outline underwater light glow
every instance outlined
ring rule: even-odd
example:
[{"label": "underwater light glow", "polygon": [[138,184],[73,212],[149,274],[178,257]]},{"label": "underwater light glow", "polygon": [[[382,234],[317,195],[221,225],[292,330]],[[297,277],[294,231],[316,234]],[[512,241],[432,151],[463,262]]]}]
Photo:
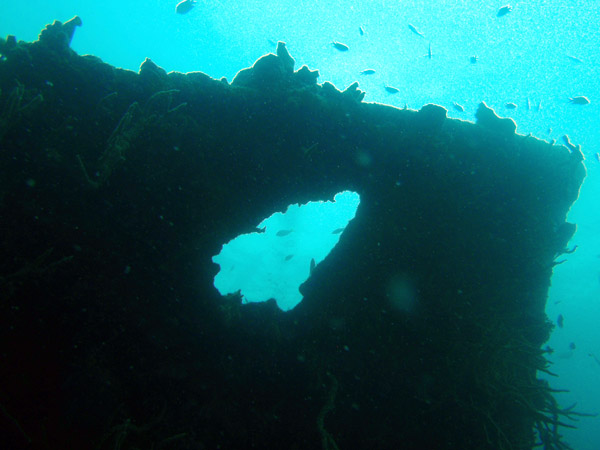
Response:
[{"label": "underwater light glow", "polygon": [[212,259],[222,268],[215,277],[214,285],[223,296],[240,290],[245,302],[261,302],[274,298],[279,308],[285,311],[291,310],[303,299],[298,287],[309,277],[312,258],[317,264],[325,258],[337,243],[347,224],[354,217],[360,201],[359,195],[355,192],[345,191],[335,195],[333,202],[310,202],[305,205],[290,205],[285,213],[276,213],[262,221],[257,227],[265,232],[241,235],[224,245],[222,251]]}]

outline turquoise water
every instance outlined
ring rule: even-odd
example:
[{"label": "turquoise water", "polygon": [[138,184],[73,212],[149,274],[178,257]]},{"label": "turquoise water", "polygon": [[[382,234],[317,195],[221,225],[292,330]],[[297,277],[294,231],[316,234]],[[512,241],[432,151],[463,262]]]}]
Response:
[{"label": "turquoise water", "polygon": [[[578,231],[571,243],[579,245],[576,252],[567,256],[568,261],[555,268],[547,311],[552,321],[562,313],[565,327],[556,329],[548,345],[556,350],[551,356],[555,364],[551,370],[561,375],[551,380],[553,387],[571,389],[560,397],[564,407],[576,402],[578,411],[600,412],[600,364],[590,354],[600,358],[600,341],[597,330],[600,319],[600,209],[597,204],[600,191],[600,164],[595,156],[600,150],[600,89],[599,11],[596,2],[580,0],[512,2],[513,12],[498,18],[496,12],[505,2],[483,2],[474,0],[405,2],[378,0],[363,1],[281,0],[243,2],[201,1],[186,15],[175,14],[176,1],[157,0],[101,1],[49,1],[31,0],[27,2],[2,2],[0,9],[0,35],[12,34],[23,40],[32,41],[46,24],[56,19],[64,21],[78,14],[84,23],[76,33],[71,47],[81,54],[93,54],[116,66],[136,70],[146,56],[168,71],[202,71],[214,77],[232,79],[237,71],[252,64],[258,57],[274,49],[273,42],[284,40],[298,67],[304,64],[320,71],[320,82],[329,81],[342,89],[358,79],[368,101],[418,109],[430,101],[448,107],[450,116],[471,121],[478,102],[485,101],[500,114],[514,118],[520,132],[551,140],[568,134],[573,142],[581,144],[587,159],[588,176],[568,220],[578,224]],[[580,420],[578,431],[564,430],[567,440],[575,449],[590,450],[600,448],[600,418]],[[582,106],[568,104],[569,97],[587,96],[592,104]],[[338,52],[331,44],[334,40],[348,45],[348,52]],[[393,95],[386,92],[384,85],[397,87],[401,92]],[[418,36],[407,27],[410,22],[424,37]],[[359,72],[374,68],[375,74],[367,76]],[[464,107],[464,113],[453,108],[454,101]],[[506,103],[515,103],[517,109],[505,109]],[[472,56],[478,57],[475,65],[469,61]],[[568,348],[571,342],[576,344],[575,351]]]},{"label": "turquoise water", "polygon": [[287,311],[292,309],[301,302],[302,296],[298,288],[309,277],[312,263],[317,266],[337,243],[347,224],[355,215],[360,199],[357,193],[345,191],[336,195],[334,201],[320,202],[310,202],[305,205],[290,205],[284,213],[277,212],[257,225],[262,232],[241,235],[225,245],[222,251],[212,259],[222,268],[215,278],[215,286],[223,296],[240,290],[245,302],[260,302],[275,298],[280,309]]}]

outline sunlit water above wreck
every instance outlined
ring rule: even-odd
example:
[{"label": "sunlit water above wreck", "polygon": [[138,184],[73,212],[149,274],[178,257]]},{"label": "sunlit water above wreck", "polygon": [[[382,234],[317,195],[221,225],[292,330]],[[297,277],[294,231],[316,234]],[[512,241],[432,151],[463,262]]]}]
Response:
[{"label": "sunlit water above wreck", "polygon": [[346,191],[336,195],[333,202],[310,202],[305,205],[290,205],[284,213],[276,213],[262,221],[257,227],[260,232],[241,235],[225,245],[220,253],[212,259],[220,266],[220,271],[215,278],[215,286],[223,296],[240,290],[244,302],[260,302],[274,298],[282,310],[286,311],[294,308],[302,299],[298,288],[310,275],[311,267],[315,266],[323,260],[338,241],[349,221],[354,217],[360,201],[358,194]]},{"label": "sunlit water above wreck", "polygon": [[[516,119],[519,134],[531,133],[545,140],[560,140],[565,133],[584,150],[588,176],[568,219],[578,224],[578,230],[570,245],[578,245],[576,253],[565,255],[567,262],[555,267],[547,310],[550,320],[555,321],[559,314],[564,317],[564,327],[557,327],[548,344],[555,350],[550,357],[556,364],[550,369],[561,376],[550,380],[553,386],[572,390],[561,397],[564,407],[576,402],[581,411],[600,412],[600,361],[600,339],[596,330],[600,321],[600,208],[596,205],[600,192],[600,161],[595,158],[600,149],[600,30],[600,11],[595,0],[564,1],[537,0],[512,2],[513,12],[498,18],[495,12],[506,2],[444,1],[401,2],[385,0],[344,1],[262,0],[242,3],[223,0],[202,0],[187,15],[174,14],[177,1],[155,0],[115,1],[33,0],[26,2],[3,2],[0,6],[0,35],[12,34],[31,42],[46,24],[56,19],[66,21],[77,13],[83,20],[83,28],[76,33],[71,47],[81,54],[94,54],[111,64],[136,71],[146,56],[168,71],[202,71],[216,78],[224,76],[231,80],[237,71],[253,64],[258,57],[274,49],[275,41],[284,40],[298,67],[304,64],[320,71],[320,82],[331,81],[341,90],[358,79],[368,101],[418,109],[430,101],[447,107],[451,117],[472,121],[477,104],[484,100],[501,115]],[[600,419],[582,419],[577,430],[562,429],[569,444],[580,450],[598,449],[600,441]],[[592,103],[584,106],[570,104],[568,98],[586,95]],[[298,264],[304,277],[310,264],[296,256],[287,262]],[[341,53],[330,44],[335,40],[346,44],[350,50]],[[389,94],[383,86],[398,87],[398,94]],[[376,71],[371,75],[361,75],[366,68]],[[410,22],[423,36],[408,29]],[[464,113],[457,110],[453,103],[463,106]],[[294,239],[294,233],[280,239]],[[509,102],[517,107],[508,110]]]}]

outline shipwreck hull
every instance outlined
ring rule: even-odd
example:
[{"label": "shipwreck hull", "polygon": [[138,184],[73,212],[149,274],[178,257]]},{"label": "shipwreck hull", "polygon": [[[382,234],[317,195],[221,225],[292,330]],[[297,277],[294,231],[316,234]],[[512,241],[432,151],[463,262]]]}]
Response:
[{"label": "shipwreck hull", "polygon": [[[68,47],[76,22],[49,26],[35,43],[23,43],[10,38],[0,44],[0,224],[3,261],[0,270],[2,338],[1,401],[11,449],[28,444],[66,448],[277,448],[530,449],[536,441],[559,442],[558,427],[565,420],[548,385],[537,378],[537,371],[549,369],[542,348],[552,330],[544,311],[553,266],[576,229],[564,220],[586,173],[578,151],[517,134],[512,120],[498,118],[482,103],[476,124],[446,118],[446,110],[430,104],[417,111],[361,102],[363,95],[354,85],[342,93],[329,84],[317,85],[315,71],[296,70],[283,45],[229,82],[197,73],[166,73],[148,59],[137,74],[111,67],[94,57],[77,55]],[[273,301],[243,306],[238,295],[220,296],[211,282],[218,269],[211,259],[226,241],[251,230],[265,217],[294,203],[329,199],[344,189],[360,193],[361,204],[337,245],[301,288],[305,299],[291,312],[281,312]],[[408,309],[394,301],[398,285],[417,300]]]}]

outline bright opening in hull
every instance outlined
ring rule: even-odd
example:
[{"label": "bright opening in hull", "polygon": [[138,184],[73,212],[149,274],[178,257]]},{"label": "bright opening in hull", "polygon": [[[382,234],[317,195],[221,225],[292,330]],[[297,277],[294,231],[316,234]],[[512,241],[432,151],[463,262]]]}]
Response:
[{"label": "bright opening in hull", "polygon": [[222,268],[215,277],[214,285],[222,295],[234,293],[240,289],[244,302],[260,302],[275,299],[280,309],[287,311],[292,309],[303,299],[298,287],[310,276],[311,261],[317,264],[325,258],[337,243],[349,221],[354,217],[360,201],[360,196],[356,192],[345,191],[336,194],[333,201],[321,202],[310,202],[305,205],[291,204],[284,213],[276,213],[262,221],[257,228],[265,231],[241,235],[224,245],[221,252],[212,259]]}]

